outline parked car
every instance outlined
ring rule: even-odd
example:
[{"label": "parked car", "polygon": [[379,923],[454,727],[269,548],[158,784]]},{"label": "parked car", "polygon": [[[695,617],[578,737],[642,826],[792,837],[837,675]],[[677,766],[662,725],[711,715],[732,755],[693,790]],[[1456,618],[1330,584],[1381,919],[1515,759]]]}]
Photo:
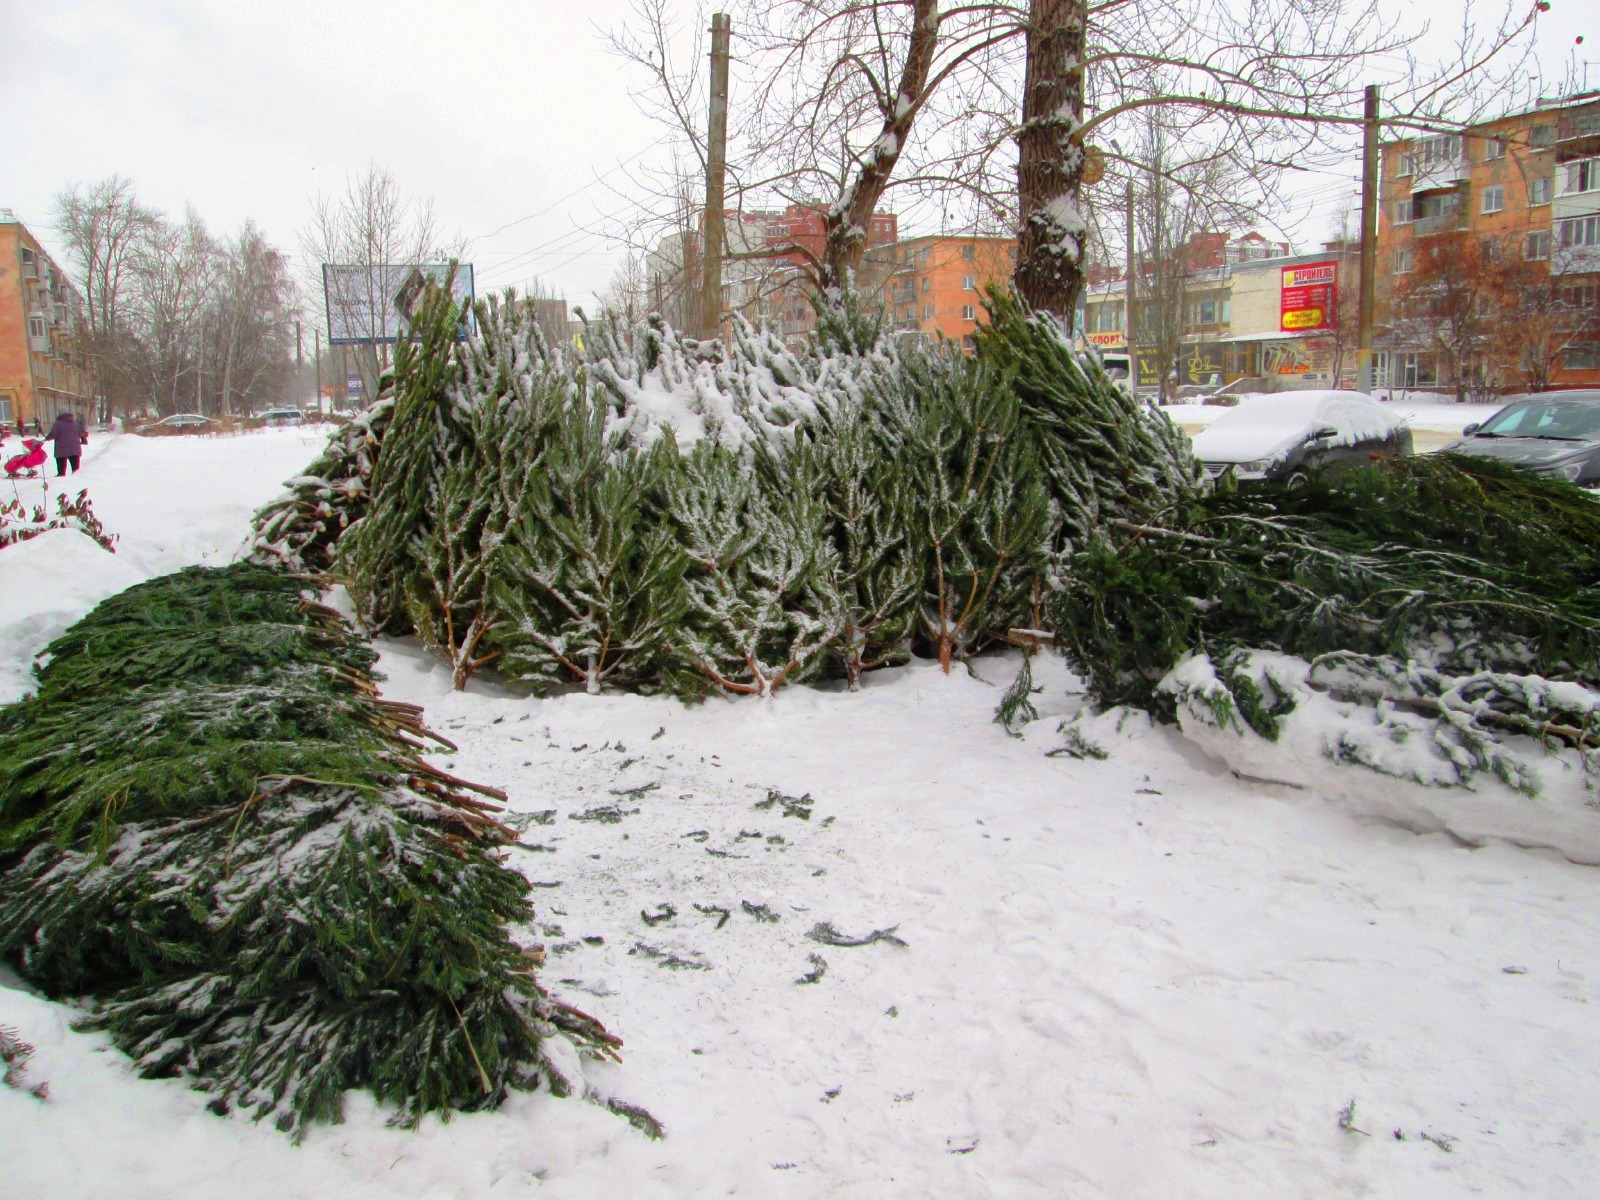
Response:
[{"label": "parked car", "polygon": [[272,427],[301,425],[304,419],[304,414],[298,408],[277,408],[265,410],[256,416],[262,425]]},{"label": "parked car", "polygon": [[202,433],[217,428],[220,424],[216,420],[197,413],[176,413],[141,426],[135,432],[144,433]]},{"label": "parked car", "polygon": [[1352,391],[1302,391],[1285,393],[1247,395],[1193,438],[1193,447],[1208,476],[1214,479],[1231,469],[1238,480],[1278,482],[1292,488],[1304,486],[1315,472],[1370,464],[1375,458],[1412,454],[1412,432],[1391,411],[1366,394]]},{"label": "parked car", "polygon": [[1589,488],[1600,487],[1600,390],[1568,390],[1518,396],[1483,423],[1466,426],[1463,439],[1443,448],[1443,452],[1490,458],[1520,466],[1543,476],[1561,479]]}]

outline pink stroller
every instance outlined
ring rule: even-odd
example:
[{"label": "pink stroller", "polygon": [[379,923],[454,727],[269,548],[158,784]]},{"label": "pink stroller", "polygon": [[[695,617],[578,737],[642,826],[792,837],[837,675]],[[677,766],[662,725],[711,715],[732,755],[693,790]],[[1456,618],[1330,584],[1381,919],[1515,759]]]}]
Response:
[{"label": "pink stroller", "polygon": [[4,465],[7,478],[11,479],[36,477],[38,473],[36,469],[44,463],[47,458],[43,439],[23,438],[24,452],[7,460]]}]

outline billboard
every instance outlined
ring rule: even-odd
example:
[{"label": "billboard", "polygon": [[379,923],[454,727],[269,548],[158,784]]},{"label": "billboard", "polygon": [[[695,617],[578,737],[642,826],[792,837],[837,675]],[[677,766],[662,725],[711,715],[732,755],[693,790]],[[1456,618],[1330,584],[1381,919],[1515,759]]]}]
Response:
[{"label": "billboard", "polygon": [[[411,313],[427,281],[443,285],[452,267],[446,263],[360,265],[322,264],[329,345],[364,345],[394,343],[409,329]],[[471,336],[473,321],[471,306],[475,296],[473,264],[457,263],[450,290],[459,310],[465,314],[461,336]]]},{"label": "billboard", "polygon": [[1337,315],[1337,282],[1338,264],[1336,259],[1281,268],[1281,332],[1299,332],[1335,328]]}]

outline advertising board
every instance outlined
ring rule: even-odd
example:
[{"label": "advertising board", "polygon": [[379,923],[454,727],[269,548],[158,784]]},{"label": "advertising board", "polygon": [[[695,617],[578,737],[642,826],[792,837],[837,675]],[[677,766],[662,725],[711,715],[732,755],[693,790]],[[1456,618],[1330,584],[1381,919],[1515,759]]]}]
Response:
[{"label": "advertising board", "polygon": [[453,300],[464,315],[461,337],[472,333],[471,305],[474,299],[474,276],[472,263],[457,263],[452,277],[449,263],[402,263],[362,265],[322,264],[330,345],[370,345],[396,342],[409,329],[411,314],[426,282],[441,284],[449,277]]},{"label": "advertising board", "polygon": [[1336,322],[1337,310],[1338,262],[1333,260],[1281,268],[1280,330],[1286,332],[1300,332],[1333,328]]}]

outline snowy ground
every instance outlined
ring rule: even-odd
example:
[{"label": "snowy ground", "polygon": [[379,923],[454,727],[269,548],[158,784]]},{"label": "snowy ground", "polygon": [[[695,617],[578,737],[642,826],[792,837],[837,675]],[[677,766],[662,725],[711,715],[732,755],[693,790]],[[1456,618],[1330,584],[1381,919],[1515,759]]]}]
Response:
[{"label": "snowy ground", "polygon": [[[352,1096],[346,1125],[315,1130],[298,1149],[269,1129],[211,1115],[180,1081],[139,1081],[102,1037],[71,1033],[72,1009],[43,1001],[0,971],[0,1020],[37,1046],[27,1082],[49,1082],[48,1102],[0,1086],[0,1151],[6,1200],[339,1197],[1105,1197],[1593,1197],[1600,1174],[1600,1121],[1592,1101],[1600,1054],[1600,874],[1553,851],[1403,829],[1450,826],[1451,797],[1323,763],[1279,764],[1297,788],[1242,779],[1171,730],[1100,725],[1106,762],[1055,757],[1057,719],[1077,705],[1059,666],[1042,671],[1044,717],[1012,740],[990,718],[1014,663],[993,659],[946,678],[925,663],[874,677],[864,694],[794,688],[772,700],[681,704],[637,697],[526,699],[486,681],[462,695],[412,644],[385,644],[386,694],[427,704],[428,721],[462,746],[439,764],[507,789],[522,841],[510,858],[535,884],[548,983],[626,1039],[623,1065],[586,1069],[595,1091],[647,1107],[669,1130],[652,1143],[597,1105],[520,1095],[501,1111],[395,1132],[365,1097]],[[81,478],[108,528],[124,535],[115,559],[65,532],[0,552],[0,700],[23,690],[27,656],[105,593],[189,561],[222,561],[240,544],[247,512],[311,459],[319,438],[296,430],[232,438],[97,441]],[[1516,820],[1530,802],[1486,786],[1462,808]],[[836,948],[807,936],[823,922],[852,938],[892,928],[895,941]]]}]

